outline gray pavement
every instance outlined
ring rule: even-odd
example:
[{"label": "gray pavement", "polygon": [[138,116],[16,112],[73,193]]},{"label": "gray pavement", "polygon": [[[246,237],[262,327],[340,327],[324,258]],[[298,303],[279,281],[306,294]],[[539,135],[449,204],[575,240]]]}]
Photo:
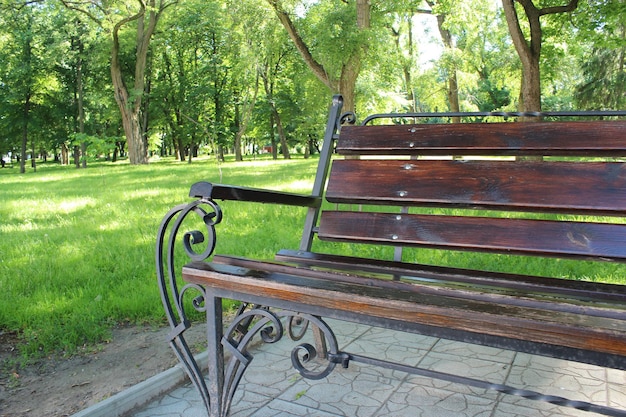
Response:
[{"label": "gray pavement", "polygon": [[[351,363],[348,369],[337,368],[326,378],[316,381],[303,379],[291,366],[290,353],[295,343],[285,337],[276,344],[258,344],[251,352],[255,358],[246,372],[235,396],[230,415],[238,417],[339,416],[391,416],[396,417],[443,416],[494,417],[503,416],[594,416],[595,414],[522,398],[361,364]],[[442,371],[538,391],[549,394],[606,405],[626,410],[626,372],[491,348],[342,322],[329,321],[337,336],[340,348],[353,353],[374,356],[373,352],[379,352],[379,357]],[[187,383],[126,415],[134,417],[191,417],[208,415],[194,387]]]}]

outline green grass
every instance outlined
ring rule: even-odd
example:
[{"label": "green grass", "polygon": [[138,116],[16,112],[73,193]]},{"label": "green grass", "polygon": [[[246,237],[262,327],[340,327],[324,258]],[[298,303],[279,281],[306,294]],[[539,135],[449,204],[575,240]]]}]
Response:
[{"label": "green grass", "polygon": [[[187,197],[190,185],[197,181],[209,181],[306,193],[310,188],[317,162],[315,158],[272,161],[266,159],[241,163],[227,162],[218,166],[214,160],[197,160],[191,165],[169,159],[143,166],[133,166],[123,163],[91,163],[86,171],[52,164],[40,164],[36,173],[19,174],[18,168],[0,170],[0,332],[14,332],[24,341],[20,348],[25,357],[34,357],[52,352],[74,352],[79,346],[93,344],[109,338],[111,326],[128,323],[165,324],[164,315],[156,282],[154,250],[157,229],[164,215],[174,206],[192,200]],[[217,252],[270,259],[278,249],[298,247],[305,209],[226,201],[220,204],[225,217],[217,229]],[[621,264],[545,260],[501,255],[483,255],[410,249],[405,254],[405,260],[562,277],[624,283],[625,265]],[[355,249],[342,244],[319,241],[314,248],[323,251],[390,259],[393,249],[366,245]]]},{"label": "green grass", "polygon": [[[217,165],[214,160],[195,161],[192,165],[169,160],[138,167],[125,164],[92,163],[86,171],[52,164],[39,164],[37,171],[20,175],[17,168],[0,170],[0,331],[17,332],[24,342],[21,348],[24,355],[30,357],[57,351],[73,352],[78,346],[95,343],[109,337],[111,326],[126,323],[163,323],[164,315],[156,283],[154,253],[157,228],[164,214],[175,205],[192,200],[187,197],[191,183],[201,180],[306,192],[316,166],[316,159],[294,159],[290,161],[252,161]],[[281,245],[280,240],[298,242],[296,228],[305,211],[257,205],[253,208],[244,204],[232,211],[233,203],[225,202],[222,209],[229,214],[218,231],[220,251],[267,257]],[[267,225],[267,238],[239,239],[255,229],[255,225]]]}]

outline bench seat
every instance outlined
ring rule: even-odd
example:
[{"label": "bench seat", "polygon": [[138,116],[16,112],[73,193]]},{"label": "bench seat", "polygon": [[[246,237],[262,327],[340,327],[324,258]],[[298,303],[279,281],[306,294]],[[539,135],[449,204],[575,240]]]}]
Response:
[{"label": "bench seat", "polygon": [[[183,269],[183,278],[187,281],[210,287],[216,291],[237,294],[236,299],[256,304],[280,306],[279,302],[287,302],[292,310],[345,320],[349,314],[353,320],[363,323],[382,323],[389,328],[389,322],[397,321],[402,329],[428,335],[580,361],[606,367],[626,370],[626,292],[622,286],[595,284],[592,292],[554,282],[563,280],[537,280],[525,283],[511,280],[516,277],[504,274],[486,274],[475,271],[427,267],[421,270],[419,265],[395,263],[386,267],[372,264],[365,259],[333,257],[332,261],[315,253],[290,253],[283,250],[279,256],[292,258],[301,265],[257,261],[243,258],[218,256],[210,263],[193,263]],[[572,289],[565,299],[562,289]],[[314,264],[317,268],[301,266]]]}]

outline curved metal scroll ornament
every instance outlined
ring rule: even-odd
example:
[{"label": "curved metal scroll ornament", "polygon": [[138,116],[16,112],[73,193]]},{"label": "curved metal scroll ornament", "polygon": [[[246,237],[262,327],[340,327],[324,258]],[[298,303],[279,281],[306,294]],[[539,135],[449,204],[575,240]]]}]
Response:
[{"label": "curved metal scroll ornament", "polygon": [[[197,311],[204,312],[204,291],[199,285],[189,284],[179,289],[176,273],[175,252],[176,242],[180,241],[178,235],[185,220],[192,216],[196,216],[204,223],[205,231],[193,230],[185,232],[182,236],[182,246],[186,255],[190,260],[197,261],[206,260],[212,253],[216,244],[215,226],[222,220],[222,213],[220,207],[210,199],[203,198],[191,203],[176,206],[166,214],[158,230],[156,249],[156,270],[161,297],[164,308],[171,330],[168,336],[168,340],[177,357],[184,367],[190,379],[201,394],[206,407],[210,409],[210,401],[206,384],[199,366],[193,356],[183,334],[190,326],[184,307],[184,301],[186,294],[197,294],[192,300],[192,307]],[[207,246],[201,252],[195,252],[194,246],[203,243]]]},{"label": "curved metal scroll ornament", "polygon": [[[329,360],[340,355],[336,338],[329,326],[321,318],[312,315],[287,311],[273,312],[266,307],[253,306],[249,311],[240,311],[225,333],[221,343],[230,355],[230,360],[225,367],[224,378],[224,386],[221,401],[223,405],[223,415],[227,415],[237,388],[245,371],[253,359],[248,349],[250,343],[257,333],[265,343],[275,343],[282,339],[285,333],[285,327],[283,321],[287,322],[289,327],[293,323],[302,321],[317,327],[324,333],[328,354],[327,358],[318,358],[326,363],[319,363],[312,369],[306,366],[318,356],[316,348],[306,342],[295,347],[290,354],[293,367],[304,377],[310,379],[321,379],[329,375],[333,370],[338,362]],[[249,328],[250,321],[255,323]],[[243,334],[240,329],[247,329]]]},{"label": "curved metal scroll ornament", "polygon": [[356,114],[354,112],[348,111],[350,112],[344,112],[337,120],[337,130],[339,131],[342,125],[347,124],[353,125],[356,124],[357,120]]}]

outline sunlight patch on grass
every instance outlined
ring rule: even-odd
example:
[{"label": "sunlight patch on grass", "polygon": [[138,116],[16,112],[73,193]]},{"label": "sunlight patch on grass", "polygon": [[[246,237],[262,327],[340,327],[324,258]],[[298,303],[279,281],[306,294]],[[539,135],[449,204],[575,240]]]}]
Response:
[{"label": "sunlight patch on grass", "polygon": [[286,191],[298,192],[302,193],[309,194],[312,189],[312,180],[297,180],[291,182],[282,184],[283,190]]}]

